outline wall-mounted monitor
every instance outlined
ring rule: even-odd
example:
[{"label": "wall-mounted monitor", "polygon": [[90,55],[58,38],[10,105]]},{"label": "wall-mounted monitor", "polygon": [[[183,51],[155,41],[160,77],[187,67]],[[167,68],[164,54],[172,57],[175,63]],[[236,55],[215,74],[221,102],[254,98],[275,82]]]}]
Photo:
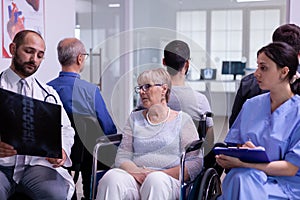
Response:
[{"label": "wall-mounted monitor", "polygon": [[223,61],[222,66],[222,74],[232,74],[234,76],[234,80],[236,80],[236,75],[245,75],[245,70],[244,72],[246,65],[246,63],[245,62],[237,61]]},{"label": "wall-mounted monitor", "polygon": [[208,68],[204,68],[206,69],[201,69],[201,74],[200,79],[203,80],[215,80],[216,78],[216,69]]}]

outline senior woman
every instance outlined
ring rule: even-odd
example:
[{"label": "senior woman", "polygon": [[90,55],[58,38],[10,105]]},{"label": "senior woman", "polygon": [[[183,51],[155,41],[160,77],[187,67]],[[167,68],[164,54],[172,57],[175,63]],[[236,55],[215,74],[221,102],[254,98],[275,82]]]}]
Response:
[{"label": "senior woman", "polygon": [[[137,79],[138,85],[135,89],[139,94],[145,110],[137,111],[130,114],[128,121],[123,130],[123,138],[118,150],[115,164],[116,168],[109,170],[99,182],[97,196],[96,200],[109,199],[173,199],[178,199],[180,191],[179,173],[180,163],[180,156],[186,145],[195,140],[199,139],[197,131],[190,116],[184,112],[171,110],[167,105],[170,93],[171,85],[170,75],[162,68],[158,68],[142,72]],[[185,180],[194,179],[202,169],[202,154],[198,151],[188,153],[185,168]]]}]

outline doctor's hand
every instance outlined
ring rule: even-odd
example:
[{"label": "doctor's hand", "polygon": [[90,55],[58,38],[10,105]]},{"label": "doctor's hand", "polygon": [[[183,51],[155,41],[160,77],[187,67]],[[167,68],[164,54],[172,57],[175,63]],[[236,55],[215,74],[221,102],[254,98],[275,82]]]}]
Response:
[{"label": "doctor's hand", "polygon": [[221,154],[215,156],[216,160],[217,163],[222,167],[226,169],[234,168],[243,167],[244,163],[245,162],[240,161],[240,159],[235,157],[228,156]]},{"label": "doctor's hand", "polygon": [[49,163],[53,164],[54,169],[55,168],[63,166],[65,162],[67,157],[65,152],[62,148],[62,159],[56,158],[46,158],[46,159]]},{"label": "doctor's hand", "polygon": [[0,141],[0,158],[12,156],[17,154],[17,152],[14,148],[14,147],[6,143]]}]

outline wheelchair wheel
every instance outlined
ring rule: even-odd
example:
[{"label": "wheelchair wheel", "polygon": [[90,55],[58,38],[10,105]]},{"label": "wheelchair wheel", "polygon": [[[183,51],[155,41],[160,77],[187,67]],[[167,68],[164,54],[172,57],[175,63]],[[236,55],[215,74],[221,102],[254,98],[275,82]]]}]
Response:
[{"label": "wheelchair wheel", "polygon": [[205,172],[202,179],[199,190],[198,197],[197,199],[200,200],[213,200],[220,196],[222,192],[221,189],[221,182],[217,172],[214,168],[210,168],[205,171]]}]

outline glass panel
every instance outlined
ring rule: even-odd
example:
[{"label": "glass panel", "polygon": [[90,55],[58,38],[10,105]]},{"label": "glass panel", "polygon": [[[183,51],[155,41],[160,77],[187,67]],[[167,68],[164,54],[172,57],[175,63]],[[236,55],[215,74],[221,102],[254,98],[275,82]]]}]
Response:
[{"label": "glass panel", "polygon": [[225,30],[226,28],[227,22],[227,18],[226,11],[212,11],[212,22],[211,27],[212,25],[212,31],[217,30]]},{"label": "glass panel", "polygon": [[212,51],[221,51],[219,50],[225,51],[226,49],[226,45],[227,43],[226,38],[226,34],[225,32],[217,31],[219,32],[213,31],[211,33],[211,47]]},{"label": "glass panel", "polygon": [[[218,78],[219,76],[223,80],[229,77],[221,75],[222,61],[228,61],[233,60],[240,61],[242,57],[242,52],[243,34],[242,36],[243,19],[242,10],[226,10],[222,11],[212,11],[212,22],[211,43],[212,59],[216,62]],[[219,30],[214,32],[214,29]]]},{"label": "glass panel", "polygon": [[[210,67],[217,68],[217,79],[224,79],[221,75],[221,64],[223,60],[240,59],[244,55],[248,60],[247,66],[256,66],[256,52],[259,47],[270,42],[272,33],[278,25],[286,22],[286,1],[278,0],[272,0],[261,2],[238,3],[234,0],[192,0],[187,2],[180,0],[176,1],[158,0],[130,0],[126,1],[114,0],[120,3],[120,7],[112,8],[108,7],[110,0],[100,0],[96,1],[86,0],[76,0],[76,25],[80,25],[80,38],[84,43],[87,49],[93,49],[92,54],[82,74],[82,78],[96,84],[101,80],[102,92],[109,109],[113,110],[111,105],[125,105],[123,106],[115,106],[113,113],[117,119],[118,126],[122,127],[125,120],[137,100],[132,89],[136,82],[136,78],[140,72],[146,69],[161,66],[162,50],[169,41],[175,39],[182,39],[193,45],[191,49],[192,62],[198,72],[198,68]],[[114,96],[118,96],[117,100]]]},{"label": "glass panel", "polygon": [[234,51],[238,51],[242,52],[242,31],[228,31],[227,40],[228,51],[229,50]]},{"label": "glass panel", "polygon": [[206,47],[206,40],[203,38],[206,38],[206,32],[201,32],[197,31],[199,32],[193,32],[190,37],[191,37],[193,41],[197,43],[201,48],[205,49]]},{"label": "glass panel", "polygon": [[241,17],[242,15],[242,11],[240,10],[233,11],[235,10],[228,12],[228,19],[227,24],[228,22],[227,28],[231,30],[242,30],[242,22],[243,18]]},{"label": "glass panel", "polygon": [[272,38],[273,31],[280,25],[280,10],[278,9],[265,9],[261,10],[252,10],[250,13],[250,38],[249,43],[250,48],[249,67],[256,66],[256,52],[263,46],[271,42]]}]

